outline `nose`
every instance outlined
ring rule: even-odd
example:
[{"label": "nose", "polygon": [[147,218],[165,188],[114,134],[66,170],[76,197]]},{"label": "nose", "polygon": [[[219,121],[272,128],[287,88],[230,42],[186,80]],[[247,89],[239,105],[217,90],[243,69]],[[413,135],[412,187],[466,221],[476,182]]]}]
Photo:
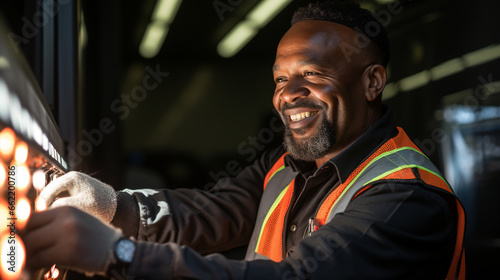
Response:
[{"label": "nose", "polygon": [[310,92],[305,85],[305,82],[302,77],[296,77],[294,78],[289,78],[289,79],[282,92],[281,91],[280,99],[287,103],[291,103],[301,98],[304,98],[308,96]]}]

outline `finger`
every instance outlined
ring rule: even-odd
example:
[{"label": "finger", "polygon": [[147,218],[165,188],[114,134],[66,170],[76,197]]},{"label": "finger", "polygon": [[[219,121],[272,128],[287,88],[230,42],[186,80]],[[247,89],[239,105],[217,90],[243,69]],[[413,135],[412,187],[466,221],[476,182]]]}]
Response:
[{"label": "finger", "polygon": [[40,213],[33,213],[30,227],[25,229],[27,234],[23,234],[22,238],[24,242],[26,250],[27,264],[33,259],[36,266],[41,265],[47,265],[45,262],[41,263],[41,261],[50,261],[46,259],[39,259],[35,257],[39,255],[39,253],[50,248],[54,246],[59,239],[56,232],[54,232],[53,220],[48,221],[45,217],[46,212]]},{"label": "finger", "polygon": [[100,214],[95,207],[95,206],[90,200],[89,202],[87,197],[80,195],[76,195],[78,196],[74,196],[62,198],[55,200],[51,207],[55,207],[70,206],[74,207],[87,213],[91,214],[95,216],[101,216],[98,214]]},{"label": "finger", "polygon": [[40,227],[35,230],[26,232],[23,238],[25,245],[28,258],[29,257],[35,254],[39,251],[43,250],[52,246],[59,240],[58,231],[54,229],[53,224],[47,224],[41,227]]},{"label": "finger", "polygon": [[[35,226],[28,227],[27,232],[23,238],[26,248],[28,258],[35,257],[46,254],[51,259],[45,260],[49,263],[60,263],[59,256],[64,254],[72,256],[71,249],[74,249],[74,244],[75,233],[73,224],[71,222],[73,219],[79,212],[75,209],[71,207],[62,207],[58,208],[50,209],[46,211],[33,214],[31,223]],[[33,262],[33,266],[46,264],[44,259],[38,259]],[[52,217],[47,220],[46,216]]]},{"label": "finger", "polygon": [[39,196],[39,199],[43,199],[46,203],[47,206],[50,206],[59,195],[64,192],[70,192],[74,185],[73,181],[76,174],[73,172],[64,175],[58,178],[47,185],[42,191]]},{"label": "finger", "polygon": [[35,230],[38,228],[48,224],[52,223],[55,217],[55,215],[51,209],[48,210],[40,212],[33,212],[28,220],[27,225],[26,223],[25,231],[27,232]]},{"label": "finger", "polygon": [[81,200],[83,199],[78,196],[70,196],[72,197],[67,197],[59,198],[52,203],[51,207],[71,206],[73,206],[81,209],[80,205],[82,204]]}]

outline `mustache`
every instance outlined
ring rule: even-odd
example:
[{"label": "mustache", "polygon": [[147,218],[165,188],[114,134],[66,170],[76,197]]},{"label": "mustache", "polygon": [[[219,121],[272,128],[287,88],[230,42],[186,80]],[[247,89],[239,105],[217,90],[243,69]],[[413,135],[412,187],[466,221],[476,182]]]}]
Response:
[{"label": "mustache", "polygon": [[322,109],[326,109],[326,104],[314,102],[309,100],[302,99],[295,102],[283,104],[282,108],[281,109],[281,114],[284,115],[284,111],[288,109],[301,108],[308,108],[321,110]]}]

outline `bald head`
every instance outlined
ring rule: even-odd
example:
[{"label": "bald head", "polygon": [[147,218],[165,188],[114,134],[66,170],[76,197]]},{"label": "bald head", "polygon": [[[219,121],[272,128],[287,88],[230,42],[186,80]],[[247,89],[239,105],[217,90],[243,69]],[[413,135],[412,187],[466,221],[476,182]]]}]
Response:
[{"label": "bald head", "polygon": [[[321,61],[317,60],[322,63],[334,65],[337,67],[342,66],[345,70],[352,69],[362,69],[371,64],[381,64],[380,58],[376,53],[378,49],[373,42],[364,37],[354,30],[346,26],[332,22],[320,20],[305,20],[296,23],[290,28],[282,38],[278,46],[277,57],[289,54],[295,52],[307,52],[307,56],[313,59],[321,57]],[[359,42],[363,43],[362,48]]]},{"label": "bald head", "polygon": [[336,23],[350,28],[358,32],[358,36],[354,44],[346,45],[344,50],[348,54],[356,54],[367,51],[376,56],[378,63],[386,67],[389,60],[389,43],[387,34],[384,27],[373,15],[369,10],[361,8],[358,2],[350,0],[331,0],[312,3],[305,7],[299,8],[295,13],[292,20],[292,26],[298,22],[310,20],[321,20]]}]

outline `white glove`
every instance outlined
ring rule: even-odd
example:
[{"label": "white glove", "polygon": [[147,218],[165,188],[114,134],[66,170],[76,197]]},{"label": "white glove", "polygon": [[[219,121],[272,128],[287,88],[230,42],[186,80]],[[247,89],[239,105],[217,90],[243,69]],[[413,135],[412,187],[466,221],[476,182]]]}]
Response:
[{"label": "white glove", "polygon": [[112,187],[94,178],[82,173],[72,171],[56,179],[46,186],[40,194],[39,199],[44,200],[47,206],[62,206],[66,205],[78,208],[97,217],[107,224],[111,222],[115,214],[117,206],[117,200],[115,191]]}]

